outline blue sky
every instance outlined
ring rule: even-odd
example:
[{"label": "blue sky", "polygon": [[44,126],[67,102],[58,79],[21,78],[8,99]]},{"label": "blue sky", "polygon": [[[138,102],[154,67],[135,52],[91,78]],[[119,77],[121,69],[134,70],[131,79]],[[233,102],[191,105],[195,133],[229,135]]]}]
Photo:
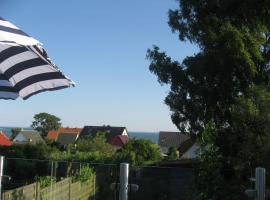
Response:
[{"label": "blue sky", "polygon": [[97,125],[126,126],[129,131],[158,131],[162,130],[173,131],[177,130],[171,121],[169,108],[164,104],[164,99],[168,92],[168,87],[160,87],[156,77],[148,70],[149,62],[145,57],[147,49],[157,45],[175,59],[181,60],[185,57],[194,54],[196,47],[187,43],[180,42],[177,35],[172,33],[167,23],[167,11],[177,7],[177,2],[173,0],[138,0],[134,1],[124,0],[111,1],[85,0],[56,0],[29,0],[25,1],[17,0],[1,0],[0,6],[1,16],[15,24],[27,33],[42,42],[49,55],[64,73],[76,82],[76,87],[52,92],[46,92],[32,97],[26,101],[20,100],[12,101],[0,100],[0,107],[1,111],[0,126],[29,126],[33,120],[33,116],[40,112],[47,112],[60,117],[64,126],[75,127],[82,127],[86,125]]}]

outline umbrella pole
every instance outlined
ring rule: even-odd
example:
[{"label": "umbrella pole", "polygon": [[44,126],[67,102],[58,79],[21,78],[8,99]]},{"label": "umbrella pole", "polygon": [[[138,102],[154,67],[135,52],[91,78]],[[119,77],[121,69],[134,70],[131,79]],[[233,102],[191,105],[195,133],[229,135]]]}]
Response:
[{"label": "umbrella pole", "polygon": [[120,163],[120,181],[119,196],[119,200],[128,200],[128,184],[129,168],[129,163]]}]

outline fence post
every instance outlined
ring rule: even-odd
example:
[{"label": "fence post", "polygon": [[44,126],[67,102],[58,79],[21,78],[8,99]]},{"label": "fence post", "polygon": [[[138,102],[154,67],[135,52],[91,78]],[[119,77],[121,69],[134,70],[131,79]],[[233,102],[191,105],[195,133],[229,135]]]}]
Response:
[{"label": "fence post", "polygon": [[38,182],[36,182],[36,193],[35,197],[36,195],[36,200],[39,200],[41,195],[40,194],[40,183]]},{"label": "fence post", "polygon": [[72,191],[72,184],[71,186],[72,182],[72,180],[73,179],[69,178],[69,200],[71,200],[71,196],[72,192],[71,189]]},{"label": "fence post", "polygon": [[128,182],[129,168],[129,164],[127,163],[121,163],[120,166],[120,185],[119,196],[119,200],[128,200]]},{"label": "fence post", "polygon": [[93,189],[94,195],[93,193],[94,199],[95,200],[96,198],[95,197],[96,191],[95,186],[96,188],[96,175],[94,175],[93,178]]},{"label": "fence post", "polygon": [[2,199],[2,182],[3,174],[4,160],[4,156],[0,156],[0,200]]},{"label": "fence post", "polygon": [[265,169],[260,167],[257,167],[256,170],[255,179],[256,177],[256,186],[257,196],[257,200],[265,200]]}]

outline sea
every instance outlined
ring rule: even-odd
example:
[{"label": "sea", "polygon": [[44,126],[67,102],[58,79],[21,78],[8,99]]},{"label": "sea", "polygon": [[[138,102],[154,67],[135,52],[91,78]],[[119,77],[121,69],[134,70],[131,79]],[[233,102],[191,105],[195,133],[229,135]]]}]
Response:
[{"label": "sea", "polygon": [[[147,139],[157,144],[158,142],[159,133],[157,132],[143,132],[129,131],[128,133],[130,138],[141,139]],[[11,130],[17,127],[8,127],[2,126],[1,128],[0,126],[0,131],[4,132],[7,137],[10,137],[11,135]],[[29,127],[23,127],[24,130],[33,130]]]},{"label": "sea", "polygon": [[153,142],[154,143],[158,144],[159,133],[157,132],[137,132],[129,131],[128,134],[129,134],[129,138],[142,139],[147,139]]}]

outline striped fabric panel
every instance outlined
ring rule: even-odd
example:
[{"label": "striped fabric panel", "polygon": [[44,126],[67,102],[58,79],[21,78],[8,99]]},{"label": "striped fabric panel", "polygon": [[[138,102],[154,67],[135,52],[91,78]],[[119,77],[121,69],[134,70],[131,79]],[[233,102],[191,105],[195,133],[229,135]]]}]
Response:
[{"label": "striped fabric panel", "polygon": [[31,84],[30,84],[22,89],[20,90],[19,95],[25,100],[32,96],[41,92],[58,90],[61,89],[65,88],[70,87],[70,83],[67,79],[63,79],[50,79],[42,81],[39,80],[38,82]]},{"label": "striped fabric panel", "polygon": [[18,93],[10,92],[1,91],[1,85],[0,88],[0,96],[1,98],[0,99],[10,100],[14,100],[18,98],[19,94],[18,96]]},{"label": "striped fabric panel", "polygon": [[16,90],[6,78],[3,73],[2,75],[0,72],[0,98],[5,99],[13,99],[13,100],[17,98],[19,96],[17,91]]},{"label": "striped fabric panel", "polygon": [[27,34],[21,30],[13,24],[6,20],[0,17],[0,41],[10,41],[14,42],[18,44],[25,45],[33,45],[40,44],[40,42],[35,39],[31,37]]},{"label": "striped fabric panel", "polygon": [[48,55],[42,52],[42,48],[40,52],[33,51],[38,47],[34,47],[15,45],[6,45],[0,44],[0,74],[2,74],[0,77],[1,80],[0,85],[0,92],[12,92],[10,93],[18,92],[21,97],[25,99],[35,94],[43,91],[52,90],[58,89],[66,87],[74,86],[74,83],[69,79],[53,64],[52,64],[47,56]]}]

